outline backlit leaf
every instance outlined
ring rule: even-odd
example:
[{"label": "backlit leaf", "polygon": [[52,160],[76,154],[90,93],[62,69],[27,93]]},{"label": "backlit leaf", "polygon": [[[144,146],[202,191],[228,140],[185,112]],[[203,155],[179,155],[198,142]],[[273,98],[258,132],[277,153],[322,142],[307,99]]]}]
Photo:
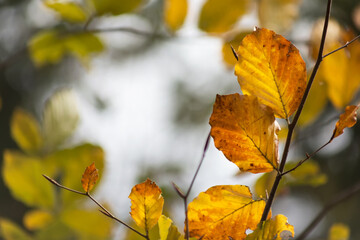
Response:
[{"label": "backlit leaf", "polygon": [[246,240],[271,240],[269,239],[276,240],[286,240],[290,238],[294,237],[294,227],[291,225],[287,223],[287,218],[283,215],[278,215],[273,218],[265,221],[265,222],[259,224],[257,228],[255,229],[253,233],[249,234],[245,239]]},{"label": "backlit leaf", "polygon": [[175,31],[179,29],[183,24],[185,20],[187,13],[188,3],[187,5],[187,0],[165,0],[164,4],[164,19],[165,23],[167,26],[171,31]]},{"label": "backlit leaf", "polygon": [[332,225],[329,231],[329,240],[348,240],[350,236],[350,230],[348,226],[344,224],[340,223],[337,223]]},{"label": "backlit leaf", "polygon": [[262,27],[268,28],[280,33],[287,31],[291,28],[294,22],[299,15],[299,11],[301,0],[260,0],[258,7],[258,13],[260,25]]},{"label": "backlit leaf", "polygon": [[235,73],[238,77],[239,84],[243,93],[253,95],[258,97],[260,102],[268,106],[274,110],[276,116],[282,118],[288,118],[297,110],[304,92],[306,85],[306,70],[305,63],[301,57],[297,48],[282,36],[277,34],[270,30],[257,28],[253,33],[245,37],[239,47],[237,52],[239,60],[235,67]]},{"label": "backlit leaf", "polygon": [[73,23],[78,23],[85,22],[87,19],[87,14],[81,6],[74,2],[59,2],[51,0],[44,1],[46,6],[52,9],[58,13],[62,19]]},{"label": "backlit leaf", "polygon": [[188,208],[189,228],[190,236],[207,240],[213,239],[222,240],[229,240],[229,236],[233,239],[244,239],[246,235],[245,231],[248,229],[254,230],[260,221],[265,205],[265,201],[261,200],[253,200],[249,188],[241,185],[223,185],[209,188],[206,192],[203,192],[189,204]]},{"label": "backlit leaf", "polygon": [[24,217],[24,224],[26,228],[32,231],[40,229],[45,227],[50,224],[51,224],[54,219],[53,215],[50,212],[42,210],[34,210],[27,212]]},{"label": "backlit leaf", "polygon": [[259,103],[256,97],[245,95],[233,94],[231,95],[217,95],[210,121],[211,129],[211,136],[214,138],[215,146],[224,153],[227,159],[234,163],[239,167],[241,171],[248,171],[253,173],[268,172],[277,168],[278,164],[278,142],[276,133],[278,128],[274,115],[271,109]]},{"label": "backlit leaf", "polygon": [[93,4],[98,15],[102,15],[107,14],[117,15],[131,12],[137,9],[141,4],[145,2],[144,0],[130,0],[132,1],[126,0],[115,0],[117,1],[111,0],[90,0]]},{"label": "backlit leaf", "polygon": [[158,221],[162,213],[164,201],[163,197],[162,197],[160,188],[153,182],[148,179],[145,182],[138,184],[133,187],[129,197],[131,200],[131,213],[130,211],[131,216],[137,225],[146,231],[150,230]]},{"label": "backlit leaf", "polygon": [[237,62],[237,61],[232,50],[231,49],[232,46],[234,50],[238,49],[239,46],[241,42],[245,36],[251,33],[252,32],[245,31],[243,32],[236,32],[235,34],[233,33],[226,37],[223,44],[222,49],[222,53],[224,62],[231,67],[234,67]]},{"label": "backlit leaf", "polygon": [[73,92],[68,89],[64,89],[57,92],[47,101],[43,114],[43,123],[44,137],[46,142],[47,148],[51,150],[55,148],[61,144],[71,135],[72,135],[77,126],[79,118],[78,112],[76,104],[76,99]]},{"label": "backlit leaf", "polygon": [[29,153],[35,153],[39,151],[42,147],[43,143],[42,135],[40,129],[40,127],[36,119],[30,114],[19,108],[14,111],[11,121],[11,133],[12,137],[23,150]]},{"label": "backlit leaf", "polygon": [[201,30],[211,33],[221,33],[230,30],[242,15],[246,13],[249,2],[248,0],[221,0],[223,1],[215,0],[207,0],[203,6],[200,15],[198,25]]},{"label": "backlit leaf", "polygon": [[30,240],[34,239],[32,238],[24,231],[18,226],[14,223],[8,220],[4,219],[0,219],[0,237],[1,239],[10,240]]},{"label": "backlit leaf", "polygon": [[158,224],[159,226],[160,240],[182,240],[184,239],[182,235],[179,232],[177,228],[173,223],[171,219],[166,217],[167,216],[162,215],[159,219]]},{"label": "backlit leaf", "polygon": [[83,188],[86,191],[84,192],[89,192],[94,186],[99,177],[98,173],[98,169],[96,169],[94,161],[92,164],[87,167],[83,175],[81,180]]},{"label": "backlit leaf", "polygon": [[331,140],[337,137],[342,134],[345,128],[349,128],[355,125],[357,121],[357,111],[359,107],[359,105],[356,106],[352,105],[351,106],[347,106],[344,113],[340,115],[338,122],[337,122],[331,138]]},{"label": "backlit leaf", "polygon": [[18,151],[14,151],[6,150],[4,153],[4,163],[2,171],[4,181],[14,197],[29,206],[35,207],[50,208],[54,205],[54,196],[53,187],[47,182],[46,182],[42,176],[43,173],[51,171],[49,167],[40,159],[34,157],[30,157]]}]

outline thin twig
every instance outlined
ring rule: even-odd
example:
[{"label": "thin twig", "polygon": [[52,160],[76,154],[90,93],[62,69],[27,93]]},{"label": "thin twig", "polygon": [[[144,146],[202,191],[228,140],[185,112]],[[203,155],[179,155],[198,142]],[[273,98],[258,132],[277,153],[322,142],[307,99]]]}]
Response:
[{"label": "thin twig", "polygon": [[347,200],[352,197],[356,194],[360,192],[360,181],[349,188],[340,193],[335,195],[335,198],[328,202],[324,207],[313,220],[305,229],[296,239],[297,240],[301,240],[305,239],[308,235],[318,224],[327,213],[333,208],[339,204]]},{"label": "thin twig", "polygon": [[347,45],[349,45],[359,39],[360,39],[360,35],[359,35],[350,41],[346,42],[347,43],[342,46],[324,55],[323,58],[324,58],[338,51],[347,47],[349,46]]},{"label": "thin twig", "polygon": [[323,59],[323,52],[327,31],[330,15],[331,10],[332,0],[328,0],[327,7],[324,24],[320,46],[319,50],[318,57],[307,85],[303,96],[301,102],[292,122],[288,126],[288,133],[283,153],[279,168],[279,170],[272,187],[269,197],[268,201],[266,203],[261,220],[262,221],[266,220],[273,202],[277,190],[282,176],[287,159],[288,154],[292,138],[293,133],[307,98],[318,69]]},{"label": "thin twig", "polygon": [[95,199],[91,196],[89,192],[81,192],[67,187],[62,185],[53,179],[43,174],[44,177],[50,182],[58,187],[62,188],[69,191],[85,196],[86,196],[92,200],[95,204],[99,206],[102,210],[99,211],[103,213],[103,214],[112,219],[113,219],[122,224],[139,235],[145,238],[145,239],[149,239],[148,236],[141,233],[127,224],[116,217],[102,205]]}]

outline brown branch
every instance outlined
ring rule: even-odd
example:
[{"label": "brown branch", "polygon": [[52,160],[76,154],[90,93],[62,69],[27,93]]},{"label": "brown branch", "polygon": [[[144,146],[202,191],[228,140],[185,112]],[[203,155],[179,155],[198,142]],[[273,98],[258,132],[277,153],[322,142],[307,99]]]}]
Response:
[{"label": "brown branch", "polygon": [[307,85],[303,96],[301,102],[292,122],[288,126],[288,133],[280,165],[279,170],[274,182],[268,199],[265,206],[261,221],[265,221],[269,213],[277,190],[282,176],[287,159],[292,138],[293,133],[301,113],[315,77],[321,63],[323,59],[323,53],[324,47],[330,15],[331,10],[332,0],[328,0],[327,7],[324,24],[320,46],[319,50],[318,57]]},{"label": "brown branch", "polygon": [[107,216],[108,217],[117,221],[144,238],[148,240],[149,239],[148,236],[141,233],[127,224],[116,217],[102,205],[95,199],[91,196],[89,192],[81,192],[67,187],[62,185],[53,179],[43,174],[43,178],[44,177],[50,182],[58,187],[75,193],[81,195],[86,196],[89,198],[97,205],[101,208],[100,212]]},{"label": "brown branch", "polygon": [[329,201],[313,220],[306,228],[296,239],[297,240],[301,240],[305,239],[312,230],[313,230],[332,208],[354,196],[356,194],[360,192],[360,181],[349,188],[345,190],[340,193],[335,195],[336,197]]},{"label": "brown branch", "polygon": [[347,45],[349,45],[359,39],[360,39],[360,35],[359,35],[350,41],[346,42],[347,43],[342,46],[324,55],[323,58],[324,58],[338,51],[347,47],[349,46]]}]

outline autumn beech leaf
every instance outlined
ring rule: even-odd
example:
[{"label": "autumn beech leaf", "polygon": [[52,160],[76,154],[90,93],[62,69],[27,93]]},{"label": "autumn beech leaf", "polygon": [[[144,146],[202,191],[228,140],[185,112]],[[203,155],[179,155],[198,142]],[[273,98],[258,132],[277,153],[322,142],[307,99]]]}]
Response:
[{"label": "autumn beech leaf", "polygon": [[287,223],[287,218],[283,215],[278,215],[273,218],[265,221],[265,222],[259,224],[257,228],[255,229],[253,233],[249,234],[245,239],[246,240],[270,240],[268,239],[277,240],[283,240],[291,238],[289,237],[294,237],[294,227],[291,225]]},{"label": "autumn beech leaf", "polygon": [[173,223],[173,221],[169,218],[163,215],[162,214],[158,221],[159,230],[160,240],[183,240],[184,238],[179,232],[177,228]]},{"label": "autumn beech leaf", "polygon": [[219,150],[223,152],[227,159],[234,163],[239,167],[241,171],[246,171],[254,173],[268,172],[278,168],[278,141],[276,133],[279,129],[273,113],[270,108],[260,103],[256,97],[246,95],[232,94],[230,95],[217,95],[210,120],[211,130],[211,135],[214,139],[215,145]]},{"label": "autumn beech leaf", "polygon": [[305,63],[301,57],[299,51],[290,41],[270,30],[262,28],[257,28],[254,32],[245,37],[239,47],[237,53],[239,59],[235,67],[235,75],[237,75],[242,92],[246,94],[257,96],[260,102],[272,108],[276,117],[287,119],[297,110],[304,92],[306,85],[306,68]]},{"label": "autumn beech leaf", "polygon": [[92,164],[87,167],[82,177],[81,181],[83,189],[87,192],[88,192],[93,188],[97,181],[99,176],[98,173],[98,169],[96,169],[94,161]]},{"label": "autumn beech leaf", "polygon": [[236,239],[238,240],[245,239],[246,235],[245,231],[248,229],[254,230],[260,221],[265,205],[265,200],[253,200],[251,192],[247,186],[237,185],[221,185],[209,188],[206,192],[203,192],[189,204],[188,209],[189,229],[190,237],[194,237],[198,239],[207,240],[213,239],[220,240]]},{"label": "autumn beech leaf", "polygon": [[188,6],[187,1],[188,0],[166,0],[164,3],[164,21],[167,26],[170,30],[174,32],[180,28],[183,24],[185,20],[187,13]]},{"label": "autumn beech leaf", "polygon": [[147,232],[157,223],[162,213],[163,206],[164,204],[164,200],[161,194],[161,190],[155,183],[148,179],[145,182],[138,184],[133,187],[129,197],[131,200],[131,213],[130,211],[131,216],[137,225],[143,229]]},{"label": "autumn beech leaf", "polygon": [[331,141],[335,138],[342,134],[345,128],[349,128],[355,125],[357,121],[357,111],[359,107],[359,105],[356,106],[352,105],[351,106],[347,106],[344,113],[340,115],[339,119],[335,126],[335,128],[333,132],[333,134],[330,140]]}]

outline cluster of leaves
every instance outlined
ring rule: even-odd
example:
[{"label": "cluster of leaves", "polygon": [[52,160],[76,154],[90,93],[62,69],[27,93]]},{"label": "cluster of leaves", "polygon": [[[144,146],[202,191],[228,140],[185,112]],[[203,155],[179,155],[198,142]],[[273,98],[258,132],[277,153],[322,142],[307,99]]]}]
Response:
[{"label": "cluster of leaves", "polygon": [[[103,169],[104,165],[104,153],[101,147],[90,144],[84,144],[65,149],[63,143],[73,134],[78,122],[78,113],[75,104],[75,97],[72,91],[65,89],[57,92],[48,100],[44,109],[41,125],[29,112],[19,108],[14,111],[11,123],[11,133],[21,150],[5,150],[4,155],[4,160],[2,168],[2,175],[5,183],[11,192],[14,198],[32,208],[24,216],[23,223],[27,230],[23,230],[14,223],[6,219],[0,219],[0,237],[8,240],[13,239],[25,240],[34,239],[51,239],[56,235],[60,239],[105,239],[110,236],[112,225],[111,221],[98,214],[97,210],[93,208],[85,208],[81,199],[77,196],[68,192],[59,192],[45,184],[41,174],[45,173],[71,187],[77,188],[81,185],[72,173],[81,171],[92,160]],[[27,232],[32,231],[31,237]]]}]

